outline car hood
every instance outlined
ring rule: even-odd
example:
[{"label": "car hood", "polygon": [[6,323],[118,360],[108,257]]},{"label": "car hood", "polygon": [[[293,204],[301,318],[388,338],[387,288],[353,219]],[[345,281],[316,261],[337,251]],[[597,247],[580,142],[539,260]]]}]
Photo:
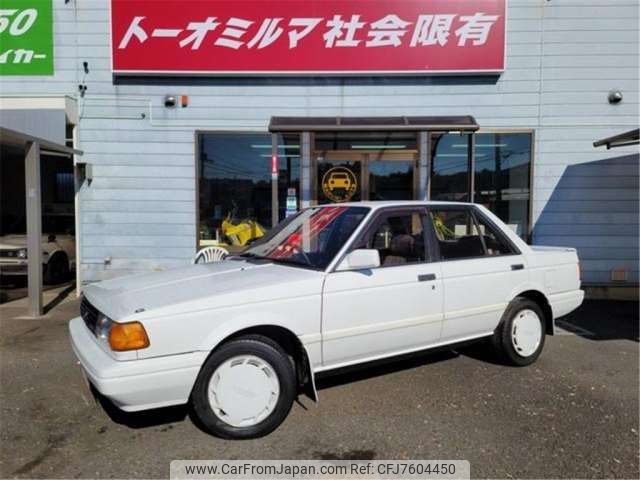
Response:
[{"label": "car hood", "polygon": [[[113,320],[119,320],[133,315],[137,319],[152,318],[153,316],[179,314],[197,310],[222,307],[315,294],[319,293],[324,275],[322,272],[268,263],[254,263],[237,260],[228,260],[220,262],[195,265],[185,268],[131,276],[109,280],[88,286],[84,290],[84,294],[95,307]],[[290,288],[287,284],[295,284],[295,289]]]}]

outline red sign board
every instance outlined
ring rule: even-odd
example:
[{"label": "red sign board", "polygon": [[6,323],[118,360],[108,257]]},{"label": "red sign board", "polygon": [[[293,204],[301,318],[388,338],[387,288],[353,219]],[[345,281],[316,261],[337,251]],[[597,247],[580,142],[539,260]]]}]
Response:
[{"label": "red sign board", "polygon": [[114,73],[185,74],[412,74],[457,72],[484,73],[504,71],[505,60],[506,0],[176,0],[112,0],[112,60]]}]

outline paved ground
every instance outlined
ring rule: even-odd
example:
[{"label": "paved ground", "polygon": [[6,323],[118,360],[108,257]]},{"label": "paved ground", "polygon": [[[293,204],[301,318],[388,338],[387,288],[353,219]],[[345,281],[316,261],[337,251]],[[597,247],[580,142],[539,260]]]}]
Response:
[{"label": "paved ground", "polygon": [[[22,312],[19,301],[0,306],[1,323],[0,352],[1,371],[0,414],[0,477],[167,477],[171,459],[247,458],[298,459],[324,458],[429,459],[469,459],[473,477],[512,478],[608,477],[639,478],[638,419],[638,303],[591,302],[561,323],[569,332],[549,338],[543,355],[535,365],[521,369],[501,366],[479,348],[423,356],[322,381],[319,406],[304,398],[279,430],[264,439],[249,441],[222,441],[197,430],[182,408],[165,409],[149,414],[126,415],[109,414],[87,394],[67,339],[66,320],[77,313],[77,302],[65,299],[45,319],[36,321],[13,319]],[[47,292],[49,301],[60,291]]]},{"label": "paved ground", "polygon": [[[16,276],[0,277],[0,304],[12,301],[26,297],[28,295],[27,280],[26,276]],[[64,284],[56,285],[43,285],[43,290],[45,291],[58,289],[58,288],[71,285],[70,281],[65,281]]]}]

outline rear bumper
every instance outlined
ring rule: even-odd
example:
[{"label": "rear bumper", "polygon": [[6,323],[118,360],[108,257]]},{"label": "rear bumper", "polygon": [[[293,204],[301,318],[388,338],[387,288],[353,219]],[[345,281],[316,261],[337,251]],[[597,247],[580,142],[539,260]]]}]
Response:
[{"label": "rear bumper", "polygon": [[206,358],[206,352],[197,352],[146,359],[118,361],[109,356],[98,344],[93,336],[86,327],[82,319],[78,317],[70,321],[69,326],[72,347],[88,379],[97,390],[121,409],[127,411],[137,411],[187,403],[191,391],[202,364]]},{"label": "rear bumper", "polygon": [[557,294],[553,294],[549,296],[549,303],[551,307],[554,319],[561,317],[568,314],[579,307],[583,302],[585,294],[583,290],[574,290],[576,291],[565,292]]}]

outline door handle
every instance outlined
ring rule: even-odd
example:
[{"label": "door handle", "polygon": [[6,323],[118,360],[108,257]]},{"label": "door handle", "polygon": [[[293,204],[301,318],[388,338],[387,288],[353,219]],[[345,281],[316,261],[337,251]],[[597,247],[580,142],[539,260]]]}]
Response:
[{"label": "door handle", "polygon": [[522,264],[513,264],[515,265],[511,265],[511,270],[515,271],[518,270],[522,270],[524,269],[524,265]]},{"label": "door handle", "polygon": [[423,281],[432,281],[436,279],[436,275],[434,274],[420,274],[422,275],[418,275],[418,281],[422,282]]}]

